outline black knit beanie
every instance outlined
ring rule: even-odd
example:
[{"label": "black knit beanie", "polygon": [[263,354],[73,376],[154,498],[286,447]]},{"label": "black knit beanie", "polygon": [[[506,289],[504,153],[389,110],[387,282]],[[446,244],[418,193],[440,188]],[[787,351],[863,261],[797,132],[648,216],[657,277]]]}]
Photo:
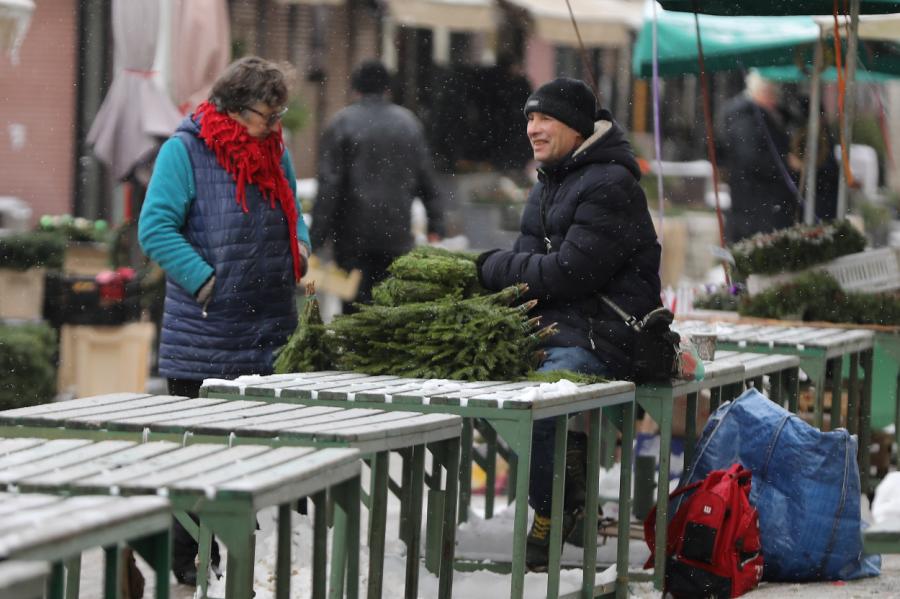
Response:
[{"label": "black knit beanie", "polygon": [[560,121],[573,129],[586,139],[594,132],[594,123],[597,112],[597,105],[595,97],[589,86],[580,80],[571,78],[557,78],[539,87],[527,100],[524,109],[526,117],[533,112],[540,112],[548,115]]},{"label": "black knit beanie", "polygon": [[390,76],[385,66],[380,62],[376,60],[370,60],[360,64],[354,71],[351,78],[351,84],[353,89],[362,94],[366,94],[383,93],[390,87]]}]

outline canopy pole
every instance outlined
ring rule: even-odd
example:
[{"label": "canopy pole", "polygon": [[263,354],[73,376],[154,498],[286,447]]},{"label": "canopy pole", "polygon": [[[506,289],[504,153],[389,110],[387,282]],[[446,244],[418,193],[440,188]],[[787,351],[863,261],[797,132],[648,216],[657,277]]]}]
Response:
[{"label": "canopy pole", "polygon": [[848,207],[848,181],[852,179],[852,168],[850,173],[846,172],[850,164],[852,137],[852,126],[855,110],[855,77],[858,49],[858,36],[860,5],[860,0],[850,0],[850,30],[848,38],[848,43],[846,63],[846,83],[844,119],[841,124],[845,146],[842,150],[846,155],[841,161],[837,203],[837,219],[845,218]]},{"label": "canopy pole", "polygon": [[[724,221],[719,192],[719,172],[715,149],[714,132],[709,85],[702,44],[699,16],[698,1],[694,0],[693,5],[701,89],[703,110],[706,133],[706,142],[708,158],[712,168],[712,178],[719,235],[720,246],[723,250],[727,250],[724,229]],[[727,287],[731,287],[731,278],[727,261],[721,260]]]},{"label": "canopy pole", "polygon": [[[815,218],[815,212],[817,177],[818,147],[821,113],[819,109],[821,101],[821,73],[823,66],[823,43],[820,38],[816,43],[814,49],[814,57],[812,77],[810,81],[809,98],[809,108],[806,145],[806,183],[803,222],[808,225],[814,224]],[[833,148],[823,148],[822,151],[833,151]]]},{"label": "canopy pole", "polygon": [[665,252],[664,217],[664,209],[665,203],[662,164],[660,109],[660,87],[658,67],[658,42],[657,11],[656,2],[653,2],[652,41],[652,94],[654,138],[654,149],[656,160],[657,192],[658,198],[659,242]]}]

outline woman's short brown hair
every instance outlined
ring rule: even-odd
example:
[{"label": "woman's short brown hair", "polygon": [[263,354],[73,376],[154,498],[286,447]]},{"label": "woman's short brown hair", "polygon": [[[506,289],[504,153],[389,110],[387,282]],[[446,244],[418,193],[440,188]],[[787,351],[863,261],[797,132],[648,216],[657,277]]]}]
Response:
[{"label": "woman's short brown hair", "polygon": [[260,101],[272,108],[281,107],[286,104],[288,95],[285,75],[281,69],[273,63],[262,58],[254,56],[248,56],[231,63],[215,82],[210,93],[210,101],[215,104],[218,110],[224,112],[238,112],[247,108]]}]

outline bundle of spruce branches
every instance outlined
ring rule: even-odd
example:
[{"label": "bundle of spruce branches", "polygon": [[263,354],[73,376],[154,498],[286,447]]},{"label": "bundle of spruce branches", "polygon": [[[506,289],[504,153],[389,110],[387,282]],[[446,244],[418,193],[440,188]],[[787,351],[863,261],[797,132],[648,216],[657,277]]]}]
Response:
[{"label": "bundle of spruce branches", "polygon": [[333,332],[336,351],[335,366],[340,369],[354,370],[374,374],[389,374],[410,377],[474,380],[488,380],[521,378],[532,368],[538,341],[556,332],[554,324],[541,328],[539,318],[529,318],[528,313],[536,304],[536,299],[517,306],[510,305],[528,289],[523,284],[507,288],[495,294],[461,300],[448,297],[428,302],[420,302],[395,306],[363,306],[358,313],[335,318],[328,329]]},{"label": "bundle of spruce branches", "polygon": [[320,308],[315,293],[315,282],[308,282],[305,289],[305,300],[298,321],[298,325],[295,331],[276,356],[274,367],[276,373],[308,372],[332,369],[334,364],[334,354],[331,343],[327,339],[329,334],[321,317]]},{"label": "bundle of spruce branches", "polygon": [[385,306],[396,306],[419,302],[425,302],[442,298],[461,299],[487,293],[478,285],[476,261],[478,255],[466,252],[456,252],[429,246],[421,246],[398,258],[388,268],[390,276],[373,288],[373,300],[376,305]]},{"label": "bundle of spruce branches", "polygon": [[475,380],[519,379],[532,370],[539,355],[537,348],[540,340],[556,332],[555,323],[542,327],[539,318],[529,318],[528,313],[537,304],[536,300],[515,305],[528,288],[523,283],[489,295],[477,284],[476,255],[431,248],[419,248],[396,260],[390,267],[391,276],[374,290],[375,305],[361,305],[356,313],[338,316],[328,325],[322,324],[316,299],[310,290],[296,331],[278,357],[275,367],[279,373],[334,369],[412,377]]}]

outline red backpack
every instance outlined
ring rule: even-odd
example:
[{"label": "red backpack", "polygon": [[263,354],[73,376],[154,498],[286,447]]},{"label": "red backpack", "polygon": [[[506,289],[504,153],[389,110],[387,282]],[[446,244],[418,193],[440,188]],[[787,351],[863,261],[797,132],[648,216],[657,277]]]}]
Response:
[{"label": "red backpack", "polygon": [[[705,479],[679,489],[669,495],[670,501],[686,492],[694,491],[682,503],[668,525],[667,534],[665,590],[676,598],[712,597],[717,599],[740,596],[756,587],[761,579],[763,566],[757,510],[750,505],[751,472],[738,464],[733,464],[729,469],[712,471]],[[654,564],[656,511],[654,507],[644,524],[644,537],[652,553],[644,568],[651,568]]]}]

